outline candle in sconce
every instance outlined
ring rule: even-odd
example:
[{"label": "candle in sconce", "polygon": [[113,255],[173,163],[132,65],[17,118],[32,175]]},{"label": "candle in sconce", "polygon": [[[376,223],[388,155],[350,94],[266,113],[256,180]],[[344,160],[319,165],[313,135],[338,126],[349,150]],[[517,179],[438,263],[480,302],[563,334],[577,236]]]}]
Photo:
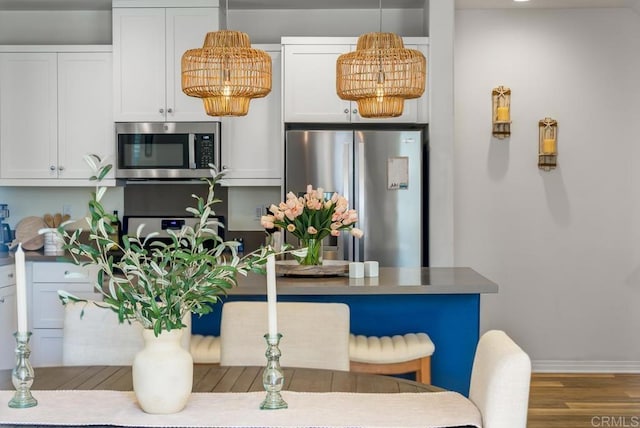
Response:
[{"label": "candle in sconce", "polygon": [[26,287],[26,279],[25,256],[21,244],[19,244],[15,256],[16,287],[16,299],[17,309],[18,327],[17,329],[18,333],[27,333],[27,310]]},{"label": "candle in sconce", "polygon": [[501,107],[497,107],[497,121],[501,122],[505,122],[509,121],[510,116],[509,111],[509,107],[505,106]]},{"label": "candle in sconce", "polygon": [[555,153],[556,149],[556,140],[552,138],[545,138],[547,139],[543,139],[542,146],[542,153],[546,155],[553,154]]},{"label": "candle in sconce", "polygon": [[278,334],[277,321],[277,302],[276,285],[275,262],[275,256],[271,253],[267,258],[266,268],[267,284],[267,304],[268,326],[268,335],[274,337]]}]

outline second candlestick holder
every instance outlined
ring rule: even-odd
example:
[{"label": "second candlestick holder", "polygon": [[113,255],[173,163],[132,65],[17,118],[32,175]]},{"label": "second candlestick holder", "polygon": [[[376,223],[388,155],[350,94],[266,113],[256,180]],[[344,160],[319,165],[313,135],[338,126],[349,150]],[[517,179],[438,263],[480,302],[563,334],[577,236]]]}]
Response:
[{"label": "second candlestick holder", "polygon": [[267,358],[267,365],[263,373],[263,385],[267,393],[266,397],[259,407],[262,409],[283,409],[289,406],[283,399],[280,393],[284,383],[284,375],[279,362],[281,352],[278,346],[283,335],[279,334],[273,335],[265,334],[264,336],[267,343],[267,348],[265,355]]},{"label": "second candlestick holder", "polygon": [[12,372],[12,382],[16,390],[15,394],[8,404],[12,408],[27,408],[37,406],[37,401],[32,395],[30,389],[34,380],[34,371],[29,360],[30,353],[29,340],[32,332],[17,332],[13,334],[16,339],[16,364]]}]

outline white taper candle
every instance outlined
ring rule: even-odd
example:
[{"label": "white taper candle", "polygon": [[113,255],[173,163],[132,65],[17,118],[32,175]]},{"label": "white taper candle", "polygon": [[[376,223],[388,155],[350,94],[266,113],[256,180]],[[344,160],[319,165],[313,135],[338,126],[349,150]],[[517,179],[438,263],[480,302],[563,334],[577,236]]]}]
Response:
[{"label": "white taper candle", "polygon": [[268,321],[268,333],[270,336],[274,336],[278,333],[277,322],[277,300],[276,285],[275,262],[275,256],[271,253],[267,258],[266,268],[267,284],[267,299]]},{"label": "white taper candle", "polygon": [[19,243],[15,256],[16,286],[16,301],[17,307],[18,329],[18,333],[27,333],[27,309],[26,286],[26,272],[24,251]]}]

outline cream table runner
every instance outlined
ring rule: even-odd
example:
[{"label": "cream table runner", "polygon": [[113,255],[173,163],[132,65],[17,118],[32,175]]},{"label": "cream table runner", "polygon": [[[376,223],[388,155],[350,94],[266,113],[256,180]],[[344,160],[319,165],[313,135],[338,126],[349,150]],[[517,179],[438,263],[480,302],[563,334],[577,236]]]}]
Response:
[{"label": "cream table runner", "polygon": [[479,410],[467,398],[456,392],[412,393],[312,393],[283,391],[282,395],[290,408],[279,410],[260,410],[259,406],[265,396],[265,392],[233,393],[193,393],[185,409],[179,413],[168,415],[150,415],[143,412],[138,405],[133,392],[97,390],[69,390],[65,391],[32,391],[39,404],[35,407],[26,409],[10,409],[7,404],[13,395],[14,391],[0,391],[0,424],[31,425],[109,425],[151,427],[414,427],[428,428],[462,426],[473,426],[481,428],[481,416]]}]

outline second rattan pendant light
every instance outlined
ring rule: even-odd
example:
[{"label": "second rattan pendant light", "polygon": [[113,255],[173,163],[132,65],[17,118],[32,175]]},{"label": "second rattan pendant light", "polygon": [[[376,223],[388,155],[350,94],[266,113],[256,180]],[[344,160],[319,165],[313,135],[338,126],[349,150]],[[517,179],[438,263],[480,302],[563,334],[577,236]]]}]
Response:
[{"label": "second rattan pendant light", "polygon": [[[396,117],[402,115],[405,99],[419,98],[424,92],[426,77],[426,59],[420,51],[405,48],[400,36],[393,33],[385,33],[381,32],[362,34],[358,39],[356,51],[340,55],[336,65],[336,85],[337,95],[343,99],[357,102],[359,113],[362,117],[371,118]],[[381,31],[382,2],[380,1],[380,29]]]},{"label": "second rattan pendant light", "polygon": [[245,116],[248,112],[250,99],[264,97],[271,91],[272,83],[272,74],[271,57],[264,51],[251,48],[249,36],[244,32],[225,30],[207,33],[203,47],[186,51],[182,57],[182,90],[187,95],[202,98],[207,115],[212,116]]}]

